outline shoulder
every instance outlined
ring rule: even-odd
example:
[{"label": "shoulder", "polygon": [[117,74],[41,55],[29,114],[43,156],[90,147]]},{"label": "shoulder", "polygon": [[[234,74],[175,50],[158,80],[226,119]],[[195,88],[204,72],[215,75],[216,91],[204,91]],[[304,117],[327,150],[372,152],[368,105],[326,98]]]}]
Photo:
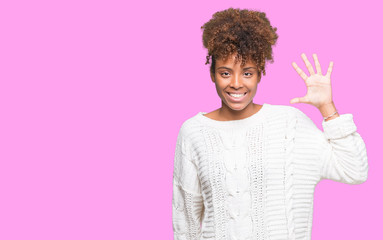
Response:
[{"label": "shoulder", "polygon": [[281,111],[285,111],[289,113],[297,113],[299,112],[304,113],[301,110],[294,106],[286,105],[272,105],[272,106]]},{"label": "shoulder", "polygon": [[288,118],[295,117],[299,115],[304,115],[304,113],[299,109],[294,106],[284,105],[273,104],[269,104],[269,114],[282,117],[283,116]]},{"label": "shoulder", "polygon": [[282,124],[287,124],[287,125],[292,127],[293,128],[297,127],[297,125],[309,125],[313,126],[314,122],[301,110],[294,106],[286,105],[271,105],[270,108],[270,119],[274,122],[278,122]]},{"label": "shoulder", "polygon": [[198,113],[188,118],[183,121],[179,130],[179,134],[178,135],[184,139],[192,135],[196,132],[199,132],[202,126],[198,120],[198,118],[200,113]]},{"label": "shoulder", "polygon": [[294,106],[286,105],[273,105],[276,111],[282,111],[290,115],[292,115],[296,117],[307,117],[307,115],[302,111],[298,108]]}]

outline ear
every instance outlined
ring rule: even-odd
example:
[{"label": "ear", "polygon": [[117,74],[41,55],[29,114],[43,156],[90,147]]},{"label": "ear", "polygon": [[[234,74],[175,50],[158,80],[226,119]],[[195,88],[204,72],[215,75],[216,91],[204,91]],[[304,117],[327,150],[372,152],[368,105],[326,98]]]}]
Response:
[{"label": "ear", "polygon": [[212,82],[216,83],[215,82],[215,77],[213,73],[211,72],[210,71],[210,75]]}]

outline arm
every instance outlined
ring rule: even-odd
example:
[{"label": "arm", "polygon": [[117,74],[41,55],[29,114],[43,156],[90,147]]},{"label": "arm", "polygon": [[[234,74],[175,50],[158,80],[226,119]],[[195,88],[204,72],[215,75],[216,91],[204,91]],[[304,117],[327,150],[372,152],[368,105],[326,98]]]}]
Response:
[{"label": "arm", "polygon": [[[356,127],[354,123],[352,114],[335,115],[322,122],[324,133],[317,128],[316,126],[304,113],[297,109],[298,113],[299,121],[302,125],[303,129],[302,133],[305,139],[309,142],[313,141],[319,148],[319,165],[320,180],[325,178],[348,184],[357,184],[362,183],[367,180],[368,171],[368,167],[366,149],[364,142],[360,135],[356,131]],[[311,76],[307,76],[293,61],[293,66],[297,72],[305,82],[307,89],[307,93],[304,97],[294,98],[289,103],[306,103],[314,106],[318,108],[324,117],[331,115],[336,110],[332,98],[331,80],[330,79],[333,67],[333,62],[330,62],[326,75],[322,75],[320,64],[317,55],[313,53],[313,56],[317,72],[316,74],[314,69],[304,53],[301,55]]]},{"label": "arm", "polygon": [[359,184],[364,182],[367,180],[368,172],[368,164],[365,144],[359,133],[356,132],[357,128],[353,120],[353,114],[342,114],[332,118],[331,120],[322,120],[323,132],[319,130],[310,118],[306,116],[303,112],[297,109],[298,122],[300,122],[300,126],[305,129],[308,137],[315,138],[315,142],[317,146],[319,165],[318,163],[320,179],[328,179],[348,184]]},{"label": "arm", "polygon": [[177,139],[174,162],[173,181],[172,217],[174,236],[174,240],[184,239],[193,240],[199,239],[201,232],[201,223],[204,209],[203,200],[197,169],[191,155],[190,149],[185,139],[183,128],[181,126],[181,129]]}]

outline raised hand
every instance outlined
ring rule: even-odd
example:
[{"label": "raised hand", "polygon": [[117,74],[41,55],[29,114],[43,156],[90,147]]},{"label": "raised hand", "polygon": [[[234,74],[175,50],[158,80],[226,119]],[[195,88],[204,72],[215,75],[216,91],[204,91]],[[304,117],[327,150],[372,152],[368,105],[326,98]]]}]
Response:
[{"label": "raised hand", "polygon": [[307,76],[304,71],[300,68],[298,66],[295,62],[292,62],[292,65],[296,71],[301,77],[304,81],[307,87],[307,94],[303,97],[299,97],[291,99],[290,102],[291,104],[296,103],[305,103],[310,104],[318,108],[325,105],[333,102],[332,96],[331,81],[330,79],[333,67],[333,63],[331,60],[326,75],[322,75],[320,64],[317,55],[313,54],[315,64],[317,73],[315,73],[313,67],[309,61],[304,53],[302,53],[301,56],[311,76]]}]

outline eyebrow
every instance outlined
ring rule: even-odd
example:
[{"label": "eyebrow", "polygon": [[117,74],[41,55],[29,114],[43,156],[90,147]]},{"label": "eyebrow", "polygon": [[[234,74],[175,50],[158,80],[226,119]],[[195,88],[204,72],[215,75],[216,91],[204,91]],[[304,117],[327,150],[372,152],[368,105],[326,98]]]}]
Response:
[{"label": "eyebrow", "polygon": [[[228,70],[232,70],[232,69],[227,67],[221,66],[223,67],[218,67],[217,70],[221,68],[228,69]],[[242,70],[247,70],[252,68],[257,69],[254,67],[247,67]]]}]

